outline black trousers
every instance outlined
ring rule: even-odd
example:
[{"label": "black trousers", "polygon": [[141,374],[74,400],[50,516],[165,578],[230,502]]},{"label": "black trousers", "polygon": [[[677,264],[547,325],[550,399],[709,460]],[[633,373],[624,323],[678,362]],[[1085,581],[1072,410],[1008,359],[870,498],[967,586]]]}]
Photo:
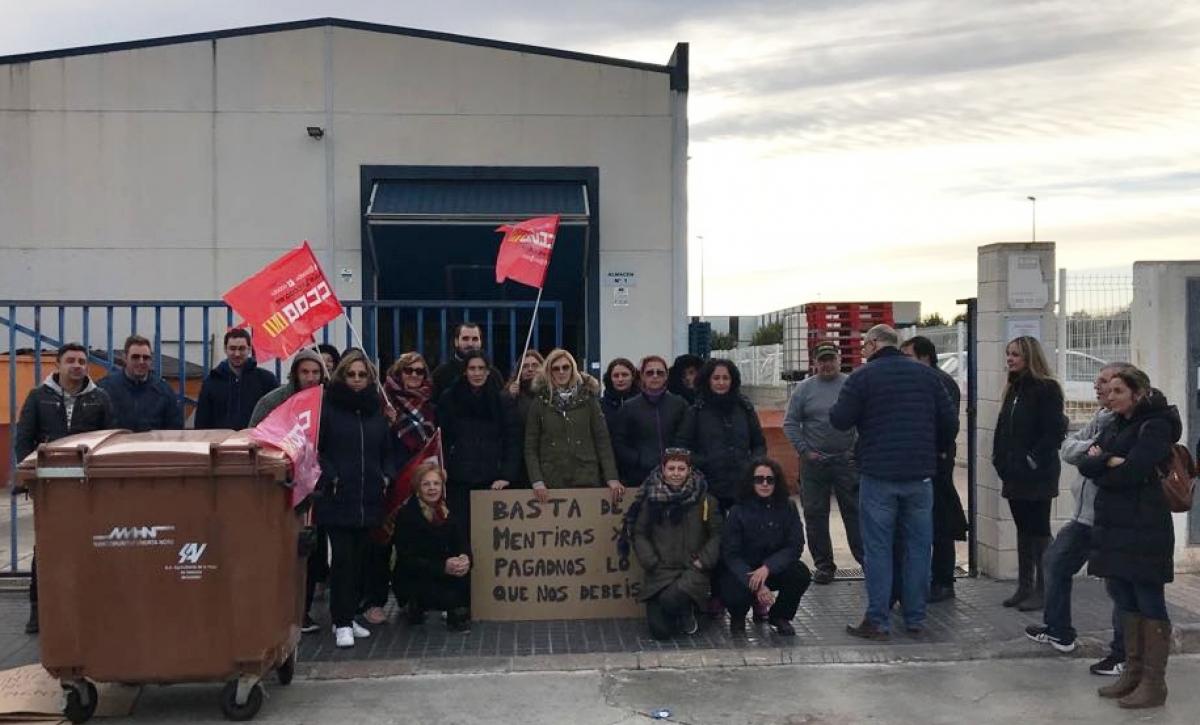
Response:
[{"label": "black trousers", "polygon": [[652,598],[646,601],[647,621],[652,637],[656,639],[669,639],[681,631],[679,620],[694,606],[691,598],[675,582],[669,585]]},{"label": "black trousers", "polygon": [[1050,537],[1050,515],[1052,499],[1038,500],[1021,500],[1007,499],[1018,533],[1030,536]]},{"label": "black trousers", "polygon": [[456,577],[443,574],[432,577],[426,573],[410,570],[396,569],[396,576],[405,579],[404,592],[410,603],[424,610],[444,611],[450,612],[456,609],[470,608],[470,576]]},{"label": "black trousers", "polygon": [[934,537],[933,541],[931,565],[931,584],[946,587],[953,586],[955,581],[956,559],[955,540],[951,538]]},{"label": "black trousers", "polygon": [[379,544],[372,540],[367,545],[365,556],[364,581],[364,591],[361,609],[386,606],[391,586],[391,563],[393,547],[391,543]]},{"label": "black trousers", "polygon": [[318,583],[327,581],[329,574],[329,556],[328,535],[324,527],[317,527],[315,531],[315,545],[307,560],[307,568],[305,599],[305,614],[310,613],[315,593],[315,587]]},{"label": "black trousers", "polygon": [[37,604],[38,600],[37,574],[36,559],[36,552],[31,560],[31,573],[29,589],[29,600],[31,604]]},{"label": "black trousers", "polygon": [[329,580],[329,593],[331,617],[334,627],[349,627],[362,599],[364,588],[364,575],[370,540],[367,528],[327,527],[332,559]]},{"label": "black trousers", "polygon": [[[803,595],[807,590],[811,582],[811,572],[803,562],[797,561],[783,571],[769,576],[765,579],[767,588],[779,593],[768,614],[769,619],[779,619],[790,620],[794,618]],[[727,569],[722,573],[721,584],[722,600],[730,614],[731,620],[744,619],[754,602],[754,596],[747,583]]]}]

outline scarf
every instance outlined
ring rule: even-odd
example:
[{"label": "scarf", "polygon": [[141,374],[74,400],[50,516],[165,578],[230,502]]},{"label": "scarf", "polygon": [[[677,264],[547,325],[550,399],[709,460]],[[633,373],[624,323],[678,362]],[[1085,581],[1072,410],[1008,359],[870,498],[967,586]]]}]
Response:
[{"label": "scarf", "polygon": [[554,389],[551,395],[550,403],[554,410],[561,414],[565,414],[574,404],[582,388],[583,384],[581,382],[573,385],[569,388],[565,389]]},{"label": "scarf", "polygon": [[[666,516],[674,525],[680,522],[688,509],[704,499],[707,493],[707,483],[702,473],[693,467],[688,479],[678,488],[669,487],[662,477],[662,467],[655,468],[640,489],[638,495],[630,504],[622,520],[622,526],[617,538],[617,548],[619,555],[627,557],[631,552],[634,528],[642,507],[649,506],[651,515],[660,523]],[[707,510],[704,517],[707,521]]]},{"label": "scarf", "polygon": [[434,407],[431,400],[432,386],[428,380],[417,390],[408,390],[397,380],[389,376],[384,383],[385,392],[399,414],[393,428],[393,432],[409,452],[421,451],[436,431]]},{"label": "scarf", "polygon": [[444,490],[441,496],[433,505],[428,504],[418,496],[416,497],[422,514],[427,521],[435,527],[444,525],[448,520],[449,512],[444,493]]}]

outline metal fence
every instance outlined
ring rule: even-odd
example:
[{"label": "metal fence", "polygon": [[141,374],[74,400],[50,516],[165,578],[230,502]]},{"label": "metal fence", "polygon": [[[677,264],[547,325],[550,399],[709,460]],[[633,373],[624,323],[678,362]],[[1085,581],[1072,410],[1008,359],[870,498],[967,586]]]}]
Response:
[{"label": "metal fence", "polygon": [[1060,329],[1066,342],[1058,351],[1058,370],[1064,381],[1090,383],[1104,363],[1130,360],[1131,320],[1131,307],[1133,296],[1132,276],[1128,274],[1074,273],[1064,270],[1060,274]]},{"label": "metal fence", "polygon": [[738,366],[743,386],[763,386],[786,387],[787,383],[782,377],[784,371],[783,360],[783,344],[741,347],[730,350],[713,350],[709,357],[728,359]]},{"label": "metal fence", "polygon": [[[8,369],[0,371],[0,439],[8,443],[0,468],[0,483],[11,483],[16,466],[14,431],[22,399],[53,369],[54,351],[65,342],[79,342],[88,349],[93,374],[110,373],[123,362],[120,354],[125,337],[136,332],[152,341],[155,353],[154,370],[172,386],[189,415],[194,406],[199,385],[212,366],[224,356],[220,343],[225,331],[236,323],[234,312],[222,301],[193,301],[88,300],[84,301],[0,301],[0,365]],[[513,369],[533,319],[533,302],[391,301],[342,301],[346,315],[325,326],[316,336],[316,340],[343,348],[359,346],[384,369],[404,351],[415,350],[430,358],[431,365],[448,359],[452,350],[451,334],[455,325],[466,320],[480,324],[484,346],[501,369]],[[0,572],[16,572],[29,553],[30,541],[19,542],[19,520],[29,518],[28,505],[10,496],[10,515],[6,557],[0,555]],[[562,306],[558,301],[542,302],[534,325],[531,347],[562,346],[564,324]],[[283,378],[283,362],[276,360],[271,364],[278,378]]]}]

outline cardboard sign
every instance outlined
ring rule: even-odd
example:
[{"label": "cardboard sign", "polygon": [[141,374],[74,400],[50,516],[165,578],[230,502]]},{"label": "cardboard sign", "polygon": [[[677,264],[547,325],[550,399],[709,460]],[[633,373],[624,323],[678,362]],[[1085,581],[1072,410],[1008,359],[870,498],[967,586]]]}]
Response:
[{"label": "cardboard sign", "polygon": [[626,504],[634,500],[638,490],[628,488],[622,502],[612,505],[608,488],[551,490],[548,502],[540,503],[530,490],[506,491],[476,491],[471,493],[473,566],[472,573],[472,618],[489,621],[613,618],[643,618],[645,606],[637,601],[643,576],[635,556],[619,557],[616,544]]},{"label": "cardboard sign", "polygon": [[[0,723],[37,721],[66,722],[61,716],[63,690],[58,680],[53,677],[40,665],[29,665],[0,672]],[[98,703],[95,717],[122,717],[130,715],[140,690],[138,686],[128,686],[112,683],[99,683],[98,687]]]}]

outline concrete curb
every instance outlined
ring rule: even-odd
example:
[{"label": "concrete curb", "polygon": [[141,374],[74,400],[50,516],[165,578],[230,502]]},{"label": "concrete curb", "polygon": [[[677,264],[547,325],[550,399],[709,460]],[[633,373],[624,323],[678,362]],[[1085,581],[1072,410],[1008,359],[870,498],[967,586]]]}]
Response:
[{"label": "concrete curb", "polygon": [[[502,657],[439,657],[410,660],[380,660],[300,663],[297,670],[305,678],[323,680],[428,675],[489,674],[533,672],[603,671],[756,667],[787,665],[884,664],[951,662],[996,659],[1064,658],[1073,659],[1097,659],[1107,652],[1107,640],[1094,636],[1079,637],[1077,650],[1066,655],[1036,644],[1023,637],[1009,641],[981,643],[883,643],[872,645],[834,647],[814,646],[736,650],[708,649],[666,652],[569,654]],[[1200,624],[1185,624],[1175,628],[1172,650],[1174,654],[1200,654]]]}]

